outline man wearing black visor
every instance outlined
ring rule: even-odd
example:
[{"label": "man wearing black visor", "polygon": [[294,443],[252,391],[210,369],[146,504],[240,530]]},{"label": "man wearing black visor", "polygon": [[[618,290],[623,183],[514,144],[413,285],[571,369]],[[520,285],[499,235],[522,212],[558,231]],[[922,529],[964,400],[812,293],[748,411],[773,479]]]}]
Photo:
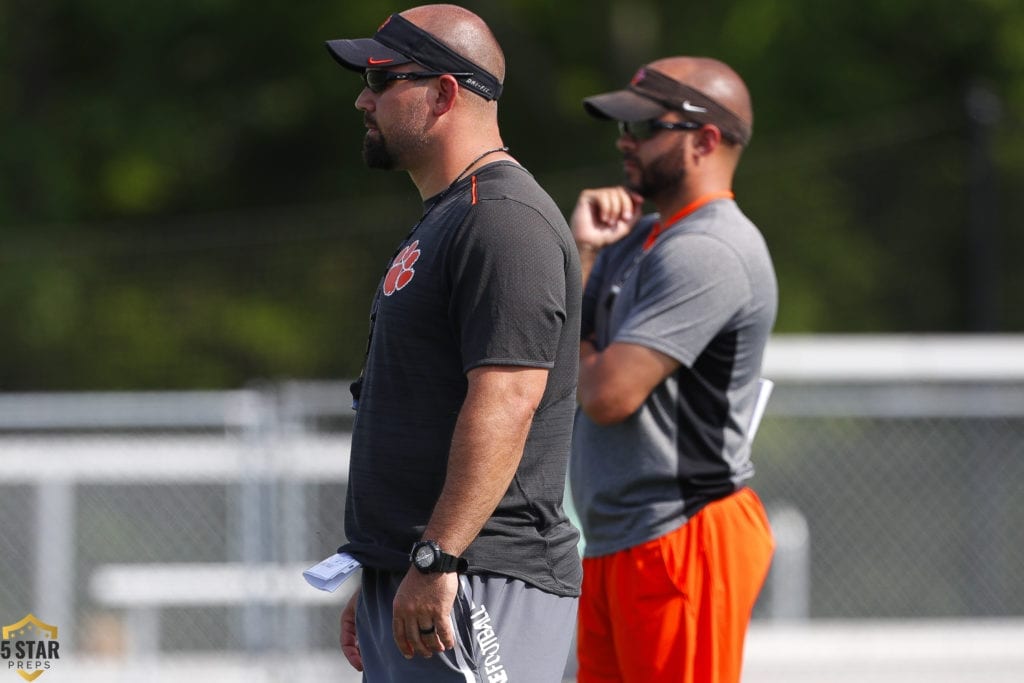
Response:
[{"label": "man wearing black visor", "polygon": [[[746,626],[772,556],[773,540],[763,506],[750,488],[752,428],[764,349],[776,315],[777,289],[771,258],[762,235],[734,201],[731,183],[741,155],[750,138],[753,116],[749,92],[738,74],[720,60],[675,56],[641,66],[625,89],[586,98],[583,107],[594,117],[619,124],[616,145],[623,158],[624,186],[584,190],[570,219],[586,276],[580,356],[580,408],[575,426],[571,467],[572,490],[586,541],[578,637],[579,683],[739,683]],[[641,216],[641,201],[651,201],[658,213]]]},{"label": "man wearing black visor", "polygon": [[371,307],[369,343],[363,373],[353,388],[356,408],[345,515],[346,544],[341,548],[363,564],[361,589],[342,612],[341,644],[346,657],[371,682],[560,681],[571,645],[581,577],[577,532],[563,511],[562,500],[575,402],[582,276],[572,236],[556,205],[504,146],[496,119],[505,67],[502,51],[486,24],[473,13],[452,5],[427,5],[390,16],[372,38],[327,41],[328,52],[344,67],[361,74],[364,86],[355,102],[366,127],[362,156],[369,167],[407,171],[424,202],[423,213],[389,263]]}]

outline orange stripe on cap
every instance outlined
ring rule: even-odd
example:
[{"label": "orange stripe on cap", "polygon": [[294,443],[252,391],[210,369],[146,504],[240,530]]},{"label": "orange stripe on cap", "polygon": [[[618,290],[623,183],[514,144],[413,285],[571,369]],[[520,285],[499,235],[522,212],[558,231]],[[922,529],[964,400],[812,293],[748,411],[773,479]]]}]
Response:
[{"label": "orange stripe on cap", "polygon": [[477,190],[477,176],[473,175],[471,178],[471,195],[472,199],[471,204],[474,205],[476,204],[478,199]]}]

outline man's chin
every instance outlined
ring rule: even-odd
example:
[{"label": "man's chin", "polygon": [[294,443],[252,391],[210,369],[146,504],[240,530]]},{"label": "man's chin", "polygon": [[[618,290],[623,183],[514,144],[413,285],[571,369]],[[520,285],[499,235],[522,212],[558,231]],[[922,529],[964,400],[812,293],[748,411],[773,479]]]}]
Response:
[{"label": "man's chin", "polygon": [[363,157],[364,164],[370,169],[385,170],[395,170],[395,165],[390,159],[382,159],[368,156],[364,154]]},{"label": "man's chin", "polygon": [[396,165],[395,160],[381,140],[378,134],[373,136],[373,131],[368,131],[364,141],[362,152],[363,160],[367,167],[375,169],[388,170],[393,170]]},{"label": "man's chin", "polygon": [[627,190],[638,195],[645,196],[644,187],[639,181],[630,174],[626,174],[622,184]]}]

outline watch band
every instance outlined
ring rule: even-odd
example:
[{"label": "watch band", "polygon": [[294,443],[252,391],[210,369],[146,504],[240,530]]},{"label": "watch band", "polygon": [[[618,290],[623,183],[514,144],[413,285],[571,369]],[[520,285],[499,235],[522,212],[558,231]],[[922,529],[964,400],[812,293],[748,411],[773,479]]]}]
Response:
[{"label": "watch band", "polygon": [[446,573],[454,572],[459,573],[464,573],[468,568],[468,562],[463,558],[442,552],[439,553],[438,568],[437,572]]},{"label": "watch band", "polygon": [[[414,543],[410,555],[410,561],[421,573],[465,573],[468,568],[468,563],[465,559],[444,552],[436,541],[430,540],[423,540]],[[428,568],[422,568],[416,564],[415,557],[417,550],[424,546],[430,547],[434,556],[434,560]]]}]

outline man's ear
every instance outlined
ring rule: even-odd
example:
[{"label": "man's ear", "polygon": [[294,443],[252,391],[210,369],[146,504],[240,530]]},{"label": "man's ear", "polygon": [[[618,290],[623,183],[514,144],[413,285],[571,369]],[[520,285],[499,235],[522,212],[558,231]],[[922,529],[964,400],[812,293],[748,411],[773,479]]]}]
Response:
[{"label": "man's ear", "polygon": [[720,130],[716,125],[708,124],[696,132],[695,148],[703,155],[708,155],[715,151],[722,142],[722,135]]},{"label": "man's ear", "polygon": [[460,89],[459,83],[454,76],[447,74],[438,78],[437,94],[433,106],[433,113],[438,116],[446,113],[452,109],[454,105]]}]

